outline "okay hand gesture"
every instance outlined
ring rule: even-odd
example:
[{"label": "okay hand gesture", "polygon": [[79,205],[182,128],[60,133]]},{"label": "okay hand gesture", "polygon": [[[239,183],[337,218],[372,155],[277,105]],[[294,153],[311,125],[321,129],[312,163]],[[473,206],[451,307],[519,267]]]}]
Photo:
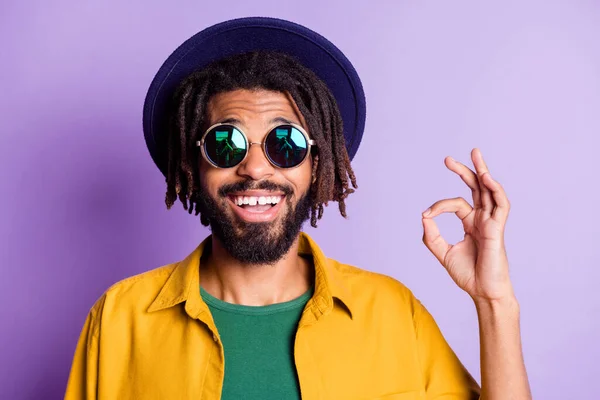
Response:
[{"label": "okay hand gesture", "polygon": [[[458,175],[472,191],[473,206],[461,197],[441,200],[433,204],[423,215],[422,221],[424,230],[423,241],[426,246],[446,269],[458,286],[464,290],[475,300],[498,300],[513,296],[512,285],[510,281],[508,263],[504,240],[504,233],[510,207],[508,199],[501,185],[492,178],[479,150],[474,148],[470,156],[475,167],[475,172],[463,164],[448,157],[445,160],[446,167]],[[464,239],[454,245],[448,244],[442,236],[433,218],[445,212],[454,212],[462,222],[464,230]]]}]

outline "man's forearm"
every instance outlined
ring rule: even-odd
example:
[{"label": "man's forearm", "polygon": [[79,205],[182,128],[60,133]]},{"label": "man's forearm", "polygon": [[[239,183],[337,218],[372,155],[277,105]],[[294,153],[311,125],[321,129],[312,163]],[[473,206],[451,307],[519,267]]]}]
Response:
[{"label": "man's forearm", "polygon": [[520,326],[520,315],[519,306],[515,297],[504,300],[493,301],[485,300],[475,300],[479,322],[481,350],[481,374],[482,384],[481,399],[486,400],[525,400],[532,399],[522,353]]}]

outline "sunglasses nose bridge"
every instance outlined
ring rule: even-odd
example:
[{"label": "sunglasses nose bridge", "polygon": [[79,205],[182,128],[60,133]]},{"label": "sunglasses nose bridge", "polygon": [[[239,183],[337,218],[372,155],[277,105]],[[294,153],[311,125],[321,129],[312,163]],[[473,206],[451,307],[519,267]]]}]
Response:
[{"label": "sunglasses nose bridge", "polygon": [[[250,142],[249,140],[247,154],[244,160],[239,166],[237,170],[239,175],[255,180],[265,179],[274,173],[274,166],[269,161],[263,151],[261,142]],[[253,149],[254,145],[258,145],[259,146]]]}]

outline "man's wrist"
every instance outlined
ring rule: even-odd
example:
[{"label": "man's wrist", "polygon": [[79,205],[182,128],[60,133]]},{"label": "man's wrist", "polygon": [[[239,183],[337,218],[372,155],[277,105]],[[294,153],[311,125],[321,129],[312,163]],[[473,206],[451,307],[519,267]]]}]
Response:
[{"label": "man's wrist", "polygon": [[473,298],[478,314],[481,317],[485,316],[488,317],[498,317],[503,318],[514,316],[518,318],[520,311],[520,306],[515,296],[513,295],[507,295],[509,296],[495,299]]}]

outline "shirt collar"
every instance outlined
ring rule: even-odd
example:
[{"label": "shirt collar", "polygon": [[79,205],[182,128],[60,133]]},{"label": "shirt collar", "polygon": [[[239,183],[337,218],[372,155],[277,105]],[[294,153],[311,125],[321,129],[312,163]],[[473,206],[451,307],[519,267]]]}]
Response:
[{"label": "shirt collar", "polygon": [[305,233],[301,233],[299,240],[299,254],[305,254],[312,255],[315,269],[315,289],[313,297],[317,311],[314,316],[318,319],[322,315],[327,314],[331,311],[334,305],[334,298],[340,301],[350,317],[352,318],[352,300],[348,288],[340,271],[337,269],[338,263],[334,260],[327,258],[312,238]]},{"label": "shirt collar", "polygon": [[[200,318],[203,313],[209,313],[209,308],[200,296],[200,282],[199,267],[202,254],[212,237],[208,236],[196,249],[183,260],[177,264],[156,298],[148,309],[148,313],[172,307],[185,301],[185,311],[193,318]],[[352,312],[351,297],[342,275],[337,268],[337,262],[326,257],[310,236],[302,232],[299,238],[299,254],[312,255],[315,271],[315,287],[314,294],[309,303],[316,319],[331,312],[336,299],[341,302],[348,314],[352,319]]]},{"label": "shirt collar", "polygon": [[210,243],[211,236],[209,236],[190,254],[186,258],[175,265],[174,270],[169,277],[156,298],[148,308],[148,312],[152,312],[161,310],[172,307],[182,302],[186,302],[185,307],[187,313],[193,318],[197,318],[204,312],[208,311],[208,308],[201,298],[199,291],[200,286],[199,279],[199,271],[200,259],[203,252],[208,243]]}]

